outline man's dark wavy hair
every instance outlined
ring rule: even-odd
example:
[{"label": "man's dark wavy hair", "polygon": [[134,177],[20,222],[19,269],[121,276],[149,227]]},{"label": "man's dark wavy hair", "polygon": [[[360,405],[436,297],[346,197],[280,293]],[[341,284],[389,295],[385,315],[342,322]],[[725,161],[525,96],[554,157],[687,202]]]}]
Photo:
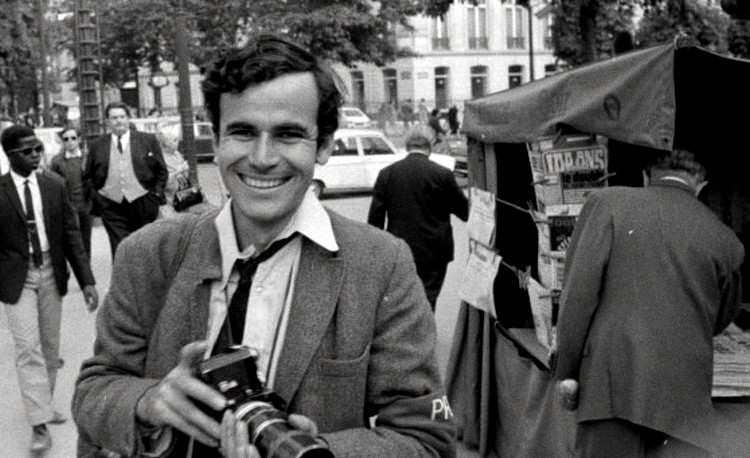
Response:
[{"label": "man's dark wavy hair", "polygon": [[667,170],[679,170],[684,171],[692,175],[697,176],[700,181],[704,180],[706,175],[706,170],[703,164],[698,160],[693,152],[682,149],[676,149],[661,154],[654,158],[648,166],[647,171],[650,177],[653,171],[658,170],[664,171]]},{"label": "man's dark wavy hair", "polygon": [[215,133],[219,135],[220,113],[220,98],[223,93],[239,94],[249,86],[267,82],[284,75],[302,72],[312,72],[317,86],[319,103],[317,118],[318,135],[317,142],[319,148],[327,138],[331,137],[338,128],[339,109],[343,102],[343,95],[337,87],[333,70],[303,48],[289,39],[271,34],[262,34],[252,38],[244,47],[227,50],[215,61],[206,67],[202,84],[206,110],[209,116]]}]

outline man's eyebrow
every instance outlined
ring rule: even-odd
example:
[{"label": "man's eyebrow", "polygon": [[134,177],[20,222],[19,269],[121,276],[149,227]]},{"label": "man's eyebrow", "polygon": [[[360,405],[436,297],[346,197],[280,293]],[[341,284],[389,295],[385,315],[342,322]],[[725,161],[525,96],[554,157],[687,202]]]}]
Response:
[{"label": "man's eyebrow", "polygon": [[255,126],[253,124],[243,121],[235,121],[231,122],[225,126],[225,130],[240,129],[244,129],[257,130]]}]

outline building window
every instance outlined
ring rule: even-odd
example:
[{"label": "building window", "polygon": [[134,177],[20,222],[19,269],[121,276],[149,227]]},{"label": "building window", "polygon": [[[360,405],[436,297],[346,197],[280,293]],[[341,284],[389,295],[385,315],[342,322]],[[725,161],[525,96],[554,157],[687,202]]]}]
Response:
[{"label": "building window", "polygon": [[548,15],[542,22],[544,31],[543,36],[543,45],[545,49],[549,50],[553,49],[552,34],[552,29],[553,19],[552,15]]},{"label": "building window", "polygon": [[483,97],[487,92],[487,88],[488,66],[474,66],[470,68],[471,80],[471,92],[472,98],[476,98]]},{"label": "building window", "polygon": [[545,77],[550,76],[556,74],[558,69],[556,64],[547,64],[549,65],[545,65],[544,70],[545,68]]},{"label": "building window", "polygon": [[366,111],[365,94],[365,85],[363,72],[355,70],[350,72],[352,83],[352,103],[357,106],[364,111]]},{"label": "building window", "polygon": [[509,81],[509,88],[513,88],[522,85],[522,80],[523,66],[519,65],[512,65],[508,67]]},{"label": "building window", "polygon": [[441,109],[448,107],[448,102],[449,98],[448,91],[449,86],[448,82],[449,78],[449,68],[442,66],[434,68],[435,76],[435,108]]},{"label": "building window", "polygon": [[391,103],[395,106],[398,104],[398,95],[397,72],[395,69],[387,68],[383,70],[384,86],[385,98],[386,102]]},{"label": "building window", "polygon": [[478,0],[477,5],[468,7],[467,12],[468,38],[469,49],[488,49],[487,23],[486,0]]},{"label": "building window", "polygon": [[432,25],[431,35],[432,37],[432,50],[450,50],[450,41],[448,37],[448,30],[446,21],[440,17],[431,19]]},{"label": "building window", "polygon": [[525,49],[525,32],[524,9],[523,7],[515,5],[509,5],[505,8],[506,20],[506,33],[507,49]]}]

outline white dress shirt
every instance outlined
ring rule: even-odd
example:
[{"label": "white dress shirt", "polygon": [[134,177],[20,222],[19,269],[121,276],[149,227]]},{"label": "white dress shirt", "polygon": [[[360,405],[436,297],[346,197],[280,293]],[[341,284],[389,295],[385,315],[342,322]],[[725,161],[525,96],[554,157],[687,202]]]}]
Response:
[{"label": "white dress shirt", "polygon": [[[25,183],[28,178],[34,211],[34,215],[42,253],[49,251],[49,242],[46,231],[41,195],[37,179],[36,172],[32,172],[28,177],[24,177],[11,170],[10,173],[16,188],[20,201],[25,213],[26,213],[25,192]],[[30,253],[32,249],[30,243],[29,247]]]}]

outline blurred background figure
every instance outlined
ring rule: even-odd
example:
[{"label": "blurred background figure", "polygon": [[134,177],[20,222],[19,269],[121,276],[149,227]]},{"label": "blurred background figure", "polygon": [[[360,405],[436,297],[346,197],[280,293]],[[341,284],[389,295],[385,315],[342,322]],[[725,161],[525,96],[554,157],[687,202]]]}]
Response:
[{"label": "blurred background figure", "polygon": [[459,129],[458,112],[458,108],[453,104],[448,111],[448,122],[451,135],[456,135]]},{"label": "blurred background figure", "polygon": [[409,154],[403,159],[382,169],[375,182],[367,223],[383,229],[406,241],[412,252],[417,269],[417,273],[424,286],[427,297],[433,311],[445,277],[448,263],[454,258],[454,244],[450,215],[454,214],[465,222],[468,217],[468,201],[458,185],[452,171],[429,160],[432,144],[431,133],[428,128],[420,126],[408,131],[405,143]]},{"label": "blurred background figure", "polygon": [[157,132],[157,138],[161,147],[168,174],[167,182],[164,191],[167,204],[172,206],[175,192],[180,189],[183,189],[189,186],[189,167],[188,163],[177,149],[179,142],[179,134],[160,126]]},{"label": "blurred background figure", "polygon": [[92,207],[91,189],[85,186],[82,178],[87,154],[81,147],[80,131],[75,126],[67,126],[58,134],[63,144],[61,151],[50,160],[50,170],[61,176],[66,182],[68,197],[78,221],[82,240],[87,256],[91,260],[91,237],[93,217],[91,213]]}]

